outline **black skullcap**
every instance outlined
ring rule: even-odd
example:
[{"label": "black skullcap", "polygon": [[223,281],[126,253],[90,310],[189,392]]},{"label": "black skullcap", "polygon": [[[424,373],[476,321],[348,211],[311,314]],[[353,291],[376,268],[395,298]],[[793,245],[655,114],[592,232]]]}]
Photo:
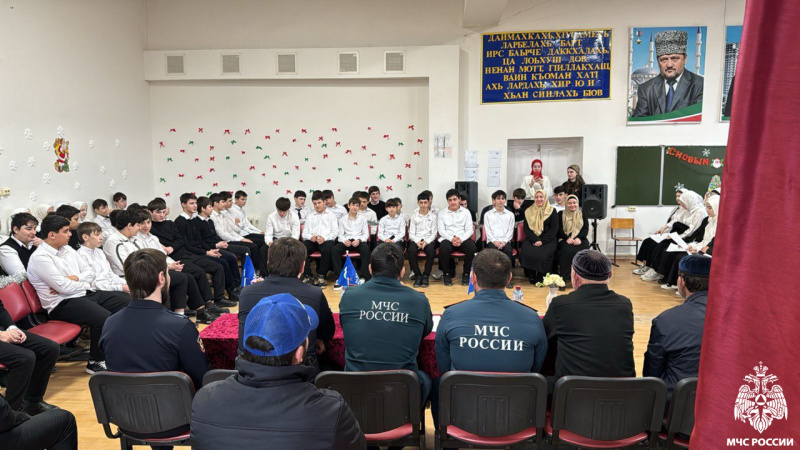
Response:
[{"label": "black skullcap", "polygon": [[685,274],[693,276],[708,278],[710,273],[712,259],[708,257],[697,255],[690,255],[681,259],[679,263],[679,270]]},{"label": "black skullcap", "polygon": [[611,277],[612,266],[611,261],[602,253],[598,251],[589,249],[585,249],[577,253],[573,259],[572,266],[578,276],[587,280],[598,281],[603,281]]}]

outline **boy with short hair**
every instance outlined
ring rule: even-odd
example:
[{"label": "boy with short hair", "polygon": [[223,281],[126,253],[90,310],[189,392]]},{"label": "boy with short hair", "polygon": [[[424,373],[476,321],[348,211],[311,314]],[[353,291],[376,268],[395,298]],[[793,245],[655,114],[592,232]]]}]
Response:
[{"label": "boy with short hair", "polygon": [[564,211],[565,207],[565,203],[567,195],[566,190],[563,186],[556,186],[553,190],[553,197],[554,201],[553,208],[558,212]]},{"label": "boy with short hair", "polygon": [[80,247],[77,251],[79,256],[90,266],[95,275],[95,279],[91,282],[91,286],[97,290],[130,292],[124,278],[121,278],[113,272],[102,248],[103,242],[102,229],[96,223],[90,222],[84,222],[78,226],[76,233],[79,237]]},{"label": "boy with short hair", "polygon": [[225,241],[230,245],[239,245],[247,247],[252,259],[256,255],[261,255],[259,247],[252,240],[243,237],[239,234],[237,225],[230,219],[225,212],[225,207],[226,201],[221,193],[213,194],[209,197],[213,211],[211,213],[210,218],[213,223],[216,233],[221,240]]},{"label": "boy with short hair", "polygon": [[461,207],[468,210],[474,223],[476,220],[476,214],[470,209],[469,208],[468,201],[469,199],[465,192],[460,192],[459,195],[459,202]]},{"label": "boy with short hair", "polygon": [[93,221],[99,225],[102,229],[104,239],[107,239],[109,235],[113,231],[113,227],[109,218],[110,211],[106,200],[98,198],[92,202],[92,207],[95,214]]},{"label": "boy with short hair", "polygon": [[300,224],[304,224],[307,216],[310,212],[309,208],[305,205],[306,201],[306,193],[302,190],[297,190],[294,194],[294,206],[292,210],[292,214],[296,216],[299,220]]},{"label": "boy with short hair", "polygon": [[378,227],[378,239],[383,242],[395,244],[404,251],[404,241],[406,228],[405,221],[397,213],[398,203],[393,199],[389,199],[386,203],[387,216],[380,219]]},{"label": "boy with short hair", "polygon": [[305,268],[305,282],[321,287],[325,287],[325,277],[330,269],[332,249],[338,234],[338,223],[334,214],[325,208],[322,191],[315,191],[312,197],[314,212],[307,217],[302,234],[302,240],[307,250],[307,256],[319,250],[321,257],[317,263],[317,270],[318,274],[317,281],[313,282],[311,267],[311,258],[307,257]]},{"label": "boy with short hair", "polygon": [[[228,242],[221,240],[216,231],[215,225],[211,219],[211,215],[213,212],[212,200],[208,197],[202,196],[197,199],[197,213],[194,217],[191,222],[199,235],[200,240],[207,249],[220,249],[220,253],[229,252],[236,256],[239,260],[244,261],[246,255],[250,252],[250,248],[245,244],[240,245],[236,242]],[[250,257],[254,264],[255,270],[260,271],[265,270],[260,257]],[[231,270],[239,273],[238,266],[231,266]]]},{"label": "boy with short hair", "polygon": [[244,209],[247,203],[248,197],[247,193],[242,190],[237,190],[234,195],[235,201],[229,211],[234,217],[239,219],[239,226],[245,236],[252,234],[257,235],[264,235],[265,233],[256,227],[250,222]]},{"label": "boy with short hair", "polygon": [[402,211],[403,205],[402,201],[399,197],[395,197],[393,200],[398,203],[397,204],[397,213],[403,220],[406,225],[406,229],[407,229],[409,224],[410,218],[407,214]]},{"label": "boy with short hair", "polygon": [[440,266],[445,272],[443,279],[445,286],[452,286],[452,278],[455,274],[455,270],[451,266],[451,253],[458,248],[464,255],[464,269],[462,275],[461,284],[466,286],[469,282],[469,274],[473,257],[477,249],[473,239],[474,227],[468,210],[460,206],[459,191],[450,188],[447,192],[448,209],[441,212],[438,216],[438,227],[440,252],[439,256]]},{"label": "boy with short hair", "polygon": [[384,217],[387,213],[384,202],[380,200],[381,194],[379,187],[374,185],[369,187],[367,192],[369,197],[369,201],[368,208],[375,212],[378,221]]},{"label": "boy with short hair", "polygon": [[298,216],[290,213],[291,203],[289,198],[281,197],[276,200],[276,210],[267,217],[265,239],[268,247],[276,240],[283,237],[291,237],[298,240],[300,236],[300,223]]},{"label": "boy with short hair", "polygon": [[515,223],[525,220],[525,212],[528,207],[533,204],[533,200],[525,200],[526,194],[525,190],[521,188],[516,188],[512,193],[513,200],[512,209],[512,213],[514,213],[515,219]]},{"label": "boy with short hair", "polygon": [[347,214],[347,210],[342,206],[336,203],[334,194],[332,190],[323,190],[323,199],[325,203],[327,209],[334,213],[338,220],[345,216]]},{"label": "boy with short hair", "polygon": [[369,204],[370,194],[365,191],[358,191],[354,197],[358,197],[360,201],[360,207],[359,214],[364,215],[370,228],[370,248],[374,248],[374,241],[377,234],[378,219],[375,211],[368,207]]},{"label": "boy with short hair", "polygon": [[[513,261],[513,250],[512,243],[515,227],[514,214],[506,209],[506,192],[499,190],[492,193],[492,200],[494,208],[486,214],[484,228],[486,236],[486,249],[498,249],[504,253]],[[508,288],[513,288],[513,283],[509,282]]]},{"label": "boy with short hair", "polygon": [[58,207],[54,213],[70,221],[70,228],[71,236],[68,245],[76,251],[81,245],[77,230],[79,223],[79,218],[80,210],[68,204],[65,204]]},{"label": "boy with short hair", "polygon": [[113,199],[114,209],[119,210],[125,210],[127,207],[127,197],[124,193],[120,192],[116,192],[113,196],[112,201]]},{"label": "boy with short hair", "polygon": [[[360,260],[359,277],[365,280],[369,279],[368,262],[370,257],[368,223],[365,215],[359,213],[361,205],[361,199],[357,197],[353,197],[348,202],[349,213],[338,220],[338,242],[331,250],[333,271],[337,276],[341,273],[343,265],[341,256],[345,251],[358,252],[360,255]],[[338,290],[342,287],[337,284],[334,285],[334,290]]]},{"label": "boy with short hair", "polygon": [[13,275],[26,272],[29,259],[37,247],[34,243],[38,221],[32,214],[23,212],[12,216],[10,227],[11,234],[7,240],[0,245],[0,271],[4,272],[8,275]]},{"label": "boy with short hair", "polygon": [[[418,195],[417,199],[418,207],[411,219],[409,227],[409,239],[407,252],[410,268],[415,276],[414,287],[429,287],[429,281],[435,258],[437,227],[438,226],[437,217],[430,209],[430,203],[428,195],[423,192]],[[420,272],[419,264],[417,259],[419,250],[425,252],[425,272]]]}]

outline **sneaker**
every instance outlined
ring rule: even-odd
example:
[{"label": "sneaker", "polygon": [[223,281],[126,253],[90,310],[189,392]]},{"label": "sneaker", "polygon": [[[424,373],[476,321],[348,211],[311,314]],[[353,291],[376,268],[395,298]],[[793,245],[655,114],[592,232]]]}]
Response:
[{"label": "sneaker", "polygon": [[663,284],[662,283],[661,288],[665,290],[670,290],[677,289],[677,286],[675,286],[668,284]]},{"label": "sneaker", "polygon": [[363,285],[367,280],[364,278],[360,278],[358,282],[358,285]]},{"label": "sneaker", "polygon": [[422,282],[421,286],[424,287],[429,287],[429,276],[427,275],[423,275],[422,278],[423,279]]},{"label": "sneaker", "polygon": [[462,286],[466,286],[469,285],[469,274],[462,274],[461,280],[461,284]]},{"label": "sneaker", "polygon": [[105,361],[97,361],[89,360],[85,369],[86,373],[92,375],[98,372],[107,371],[107,369]]},{"label": "sneaker", "polygon": [[422,287],[423,278],[425,278],[422,275],[418,277],[414,276],[415,275],[413,273],[414,279],[413,287],[417,288]]},{"label": "sneaker", "polygon": [[453,284],[452,279],[449,275],[445,274],[443,274],[442,278],[445,286],[452,286]]},{"label": "sneaker", "polygon": [[335,283],[333,287],[334,291],[338,291],[342,289],[342,286],[337,283]]},{"label": "sneaker", "polygon": [[318,277],[315,283],[313,284],[316,286],[322,288],[326,287],[327,285],[325,282],[325,281],[324,277]]},{"label": "sneaker", "polygon": [[412,273],[409,277],[410,280],[415,280],[417,279],[417,275],[414,273]]},{"label": "sneaker", "polygon": [[229,313],[231,311],[227,308],[223,308],[219,307],[216,303],[212,302],[207,302],[205,310],[208,312],[216,315],[220,315],[225,313]]},{"label": "sneaker", "polygon": [[661,278],[661,275],[653,269],[650,269],[648,272],[643,275],[642,275],[641,279],[645,281],[655,281]]},{"label": "sneaker", "polygon": [[228,293],[227,300],[231,302],[238,303],[239,300],[238,295],[230,291],[228,291]]},{"label": "sneaker", "polygon": [[443,273],[441,270],[437,269],[433,271],[430,276],[434,279],[437,280],[441,279],[443,277]]},{"label": "sneaker", "polygon": [[304,283],[314,285],[314,281],[313,277],[309,274],[305,274],[307,275],[304,275],[302,280]]},{"label": "sneaker", "polygon": [[641,266],[636,269],[633,270],[633,273],[637,275],[642,275],[646,273],[649,269],[647,266]]},{"label": "sneaker", "polygon": [[215,300],[215,304],[220,307],[233,307],[237,306],[237,303],[233,301],[228,300],[224,298],[219,300]]},{"label": "sneaker", "polygon": [[188,309],[188,308],[184,310],[184,315],[188,317],[191,317],[196,316],[197,312],[196,310]]},{"label": "sneaker", "polygon": [[197,312],[196,319],[196,323],[209,324],[218,318],[219,318],[219,314],[215,314],[214,312],[208,310],[208,308],[203,308]]}]

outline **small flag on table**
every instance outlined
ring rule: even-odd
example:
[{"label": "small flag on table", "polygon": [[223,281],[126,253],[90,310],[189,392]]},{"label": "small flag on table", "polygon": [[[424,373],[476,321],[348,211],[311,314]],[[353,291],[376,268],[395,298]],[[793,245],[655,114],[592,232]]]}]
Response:
[{"label": "small flag on table", "polygon": [[343,269],[338,278],[337,283],[345,289],[351,286],[357,286],[360,281],[357,272],[351,259],[348,252],[346,255],[346,260]]},{"label": "small flag on table", "polygon": [[475,291],[474,286],[472,281],[473,269],[471,268],[469,280],[468,290],[468,294],[472,294]]},{"label": "small flag on table", "polygon": [[251,284],[255,279],[255,269],[249,254],[246,254],[246,258],[242,269],[241,282],[241,286],[245,287]]}]

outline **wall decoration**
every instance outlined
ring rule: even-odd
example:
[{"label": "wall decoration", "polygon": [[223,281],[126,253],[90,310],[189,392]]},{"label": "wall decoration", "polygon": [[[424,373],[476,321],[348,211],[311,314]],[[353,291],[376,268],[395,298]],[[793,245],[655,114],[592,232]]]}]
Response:
[{"label": "wall decoration", "polygon": [[50,142],[46,141],[45,141],[42,146],[42,147],[45,152],[49,152],[51,147]]},{"label": "wall decoration", "polygon": [[59,125],[57,128],[56,133],[57,137],[63,137],[65,132],[65,131],[63,127]]},{"label": "wall decoration", "polygon": [[610,98],[611,48],[611,29],[587,29],[583,30],[566,30],[488,33],[482,35],[482,103],[498,103],[597,99]]},{"label": "wall decoration", "polygon": [[50,184],[51,178],[51,177],[49,173],[45,173],[42,177],[42,182],[45,184]]},{"label": "wall decoration", "polygon": [[10,161],[9,166],[10,171],[16,171],[17,169],[17,165],[16,161],[12,161],[14,160]]},{"label": "wall decoration", "polygon": [[32,202],[36,202],[38,198],[37,192],[33,191],[29,194],[30,201]]},{"label": "wall decoration", "polygon": [[4,149],[1,143],[0,146],[0,155],[2,155],[4,151]]},{"label": "wall decoration", "polygon": [[80,182],[76,182],[74,185],[74,188],[76,191],[80,191],[81,189],[81,184]]},{"label": "wall decoration", "polygon": [[65,141],[62,137],[58,137],[54,142],[52,146],[54,150],[56,156],[56,160],[54,163],[54,167],[56,171],[60,173],[65,172],[69,172],[70,168],[69,163],[69,141]]},{"label": "wall decoration", "polygon": [[115,147],[118,148],[120,147],[121,143],[119,139],[116,139],[114,142]]},{"label": "wall decoration", "polygon": [[723,65],[723,76],[721,109],[721,121],[726,122],[730,120],[733,92],[735,74],[738,62],[743,26],[726,26],[724,62]]},{"label": "wall decoration", "polygon": [[674,27],[632,28],[629,35],[630,47],[629,70],[630,74],[627,112],[629,124],[700,123],[702,116],[703,91],[705,63],[706,27]]},{"label": "wall decoration", "polygon": [[434,158],[451,159],[452,157],[452,137],[451,133],[434,133]]},{"label": "wall decoration", "polygon": [[30,128],[26,128],[23,133],[24,136],[26,140],[31,140],[33,135],[32,136],[32,131]]},{"label": "wall decoration", "polygon": [[93,148],[95,147],[95,143],[94,140],[89,140],[88,146],[90,147],[88,148]]},{"label": "wall decoration", "polygon": [[27,161],[27,165],[32,168],[33,167],[35,166],[36,162],[35,158],[31,157],[29,157]]}]

